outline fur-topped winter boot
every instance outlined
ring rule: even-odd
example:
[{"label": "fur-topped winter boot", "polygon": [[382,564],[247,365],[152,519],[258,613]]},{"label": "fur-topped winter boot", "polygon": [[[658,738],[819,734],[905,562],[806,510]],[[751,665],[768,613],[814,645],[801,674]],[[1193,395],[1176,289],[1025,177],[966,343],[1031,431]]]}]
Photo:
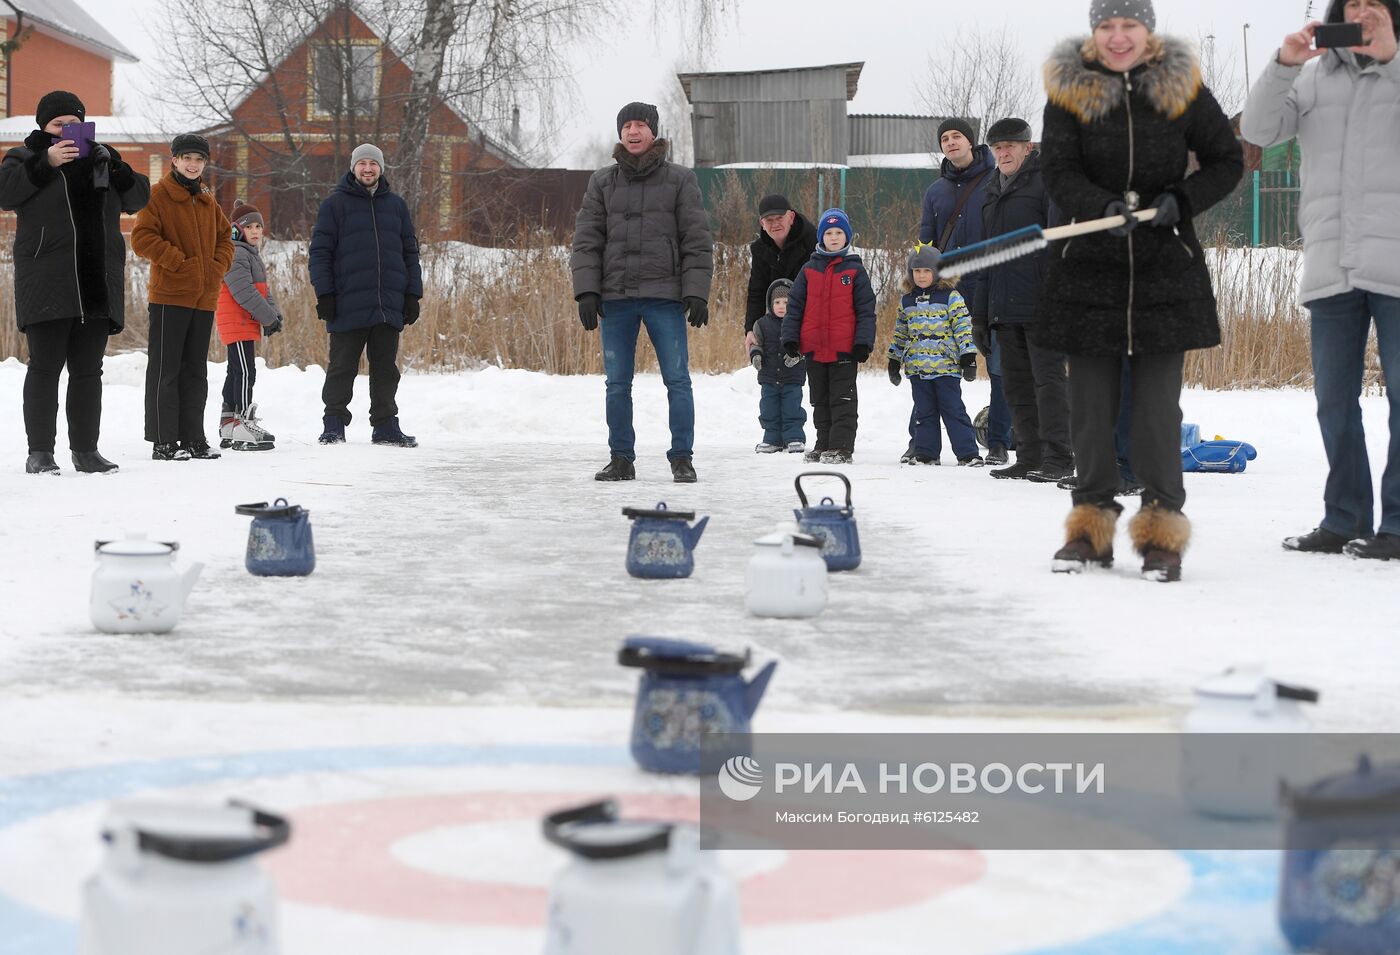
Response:
[{"label": "fur-topped winter boot", "polygon": [[1145,506],[1130,520],[1129,531],[1134,547],[1143,557],[1142,576],[1146,579],[1161,582],[1179,581],[1181,574],[1181,557],[1190,539],[1190,522],[1182,512],[1156,506]]},{"label": "fur-topped winter boot", "polygon": [[1066,543],[1052,558],[1052,571],[1059,573],[1080,573],[1091,564],[1106,568],[1111,567],[1113,562],[1113,541],[1117,519],[1121,512],[1121,505],[1101,506],[1081,504],[1072,509],[1066,521]]}]

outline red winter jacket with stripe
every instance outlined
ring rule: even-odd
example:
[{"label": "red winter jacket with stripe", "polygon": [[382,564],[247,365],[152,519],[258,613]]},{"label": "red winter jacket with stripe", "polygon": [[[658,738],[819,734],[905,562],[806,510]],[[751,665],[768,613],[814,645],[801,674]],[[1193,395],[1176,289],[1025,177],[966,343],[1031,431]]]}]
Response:
[{"label": "red winter jacket with stripe", "polygon": [[840,252],[816,251],[802,269],[789,294],[788,308],[782,327],[783,344],[798,342],[800,352],[819,362],[833,362],[850,355],[855,344],[860,343],[873,348],[876,330],[876,299],[870,279],[859,257],[848,249]]}]

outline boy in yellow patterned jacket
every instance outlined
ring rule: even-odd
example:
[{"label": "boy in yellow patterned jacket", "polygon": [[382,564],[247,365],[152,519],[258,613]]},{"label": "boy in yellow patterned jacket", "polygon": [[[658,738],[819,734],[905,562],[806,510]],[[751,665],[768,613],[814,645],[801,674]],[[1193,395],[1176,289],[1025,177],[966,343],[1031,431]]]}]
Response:
[{"label": "boy in yellow patterned jacket", "polygon": [[978,451],[972,424],[962,401],[960,378],[971,382],[976,377],[975,352],[970,316],[965,302],[953,283],[936,279],[938,254],[932,245],[919,244],[908,260],[908,271],[889,354],[888,370],[891,383],[898,386],[902,374],[909,378],[915,405],[914,464],[938,465],[941,451],[940,417],[948,432],[949,440],[960,466],[981,467],[984,462]]}]

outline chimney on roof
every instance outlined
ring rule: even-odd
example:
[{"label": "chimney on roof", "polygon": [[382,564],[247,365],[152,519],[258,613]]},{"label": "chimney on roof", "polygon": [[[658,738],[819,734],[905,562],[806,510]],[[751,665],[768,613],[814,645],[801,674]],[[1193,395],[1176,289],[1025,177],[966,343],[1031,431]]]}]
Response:
[{"label": "chimney on roof", "polygon": [[512,108],[512,117],[510,137],[512,144],[519,146],[521,133],[520,128],[520,109],[517,105]]}]

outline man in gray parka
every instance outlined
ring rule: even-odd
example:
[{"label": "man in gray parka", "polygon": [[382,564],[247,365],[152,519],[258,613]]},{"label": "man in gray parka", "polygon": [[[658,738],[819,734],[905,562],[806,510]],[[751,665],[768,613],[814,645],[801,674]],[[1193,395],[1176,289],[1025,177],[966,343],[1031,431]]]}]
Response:
[{"label": "man in gray parka", "polygon": [[693,467],[694,407],[689,371],[686,321],[696,329],[707,324],[712,270],[712,239],[695,172],[667,161],[668,142],[657,138],[659,118],[656,106],[631,102],[617,116],[618,143],[613,152],[614,163],[593,174],[577,217],[570,262],[581,324],[587,332],[598,328],[601,321],[611,462],[594,476],[601,481],[631,480],[635,477],[632,390],[636,345],[641,325],[646,326],[667,391],[672,442],[667,455],[676,483],[693,483],[697,478]]},{"label": "man in gray parka", "polygon": [[[1331,0],[1328,23],[1358,22],[1363,30],[1363,46],[1346,49],[1313,49],[1316,21],[1288,37],[1251,92],[1240,126],[1245,139],[1262,147],[1297,138],[1304,158],[1299,223],[1305,243],[1301,299],[1311,313],[1312,356],[1318,419],[1330,469],[1324,491],[1325,517],[1314,531],[1284,540],[1284,548],[1303,552],[1344,553],[1355,558],[1400,559],[1400,223],[1400,60],[1396,57],[1400,20],[1400,0]],[[1381,520],[1375,536],[1372,480],[1359,404],[1368,332],[1374,320],[1389,403],[1389,451],[1381,485]]]}]

